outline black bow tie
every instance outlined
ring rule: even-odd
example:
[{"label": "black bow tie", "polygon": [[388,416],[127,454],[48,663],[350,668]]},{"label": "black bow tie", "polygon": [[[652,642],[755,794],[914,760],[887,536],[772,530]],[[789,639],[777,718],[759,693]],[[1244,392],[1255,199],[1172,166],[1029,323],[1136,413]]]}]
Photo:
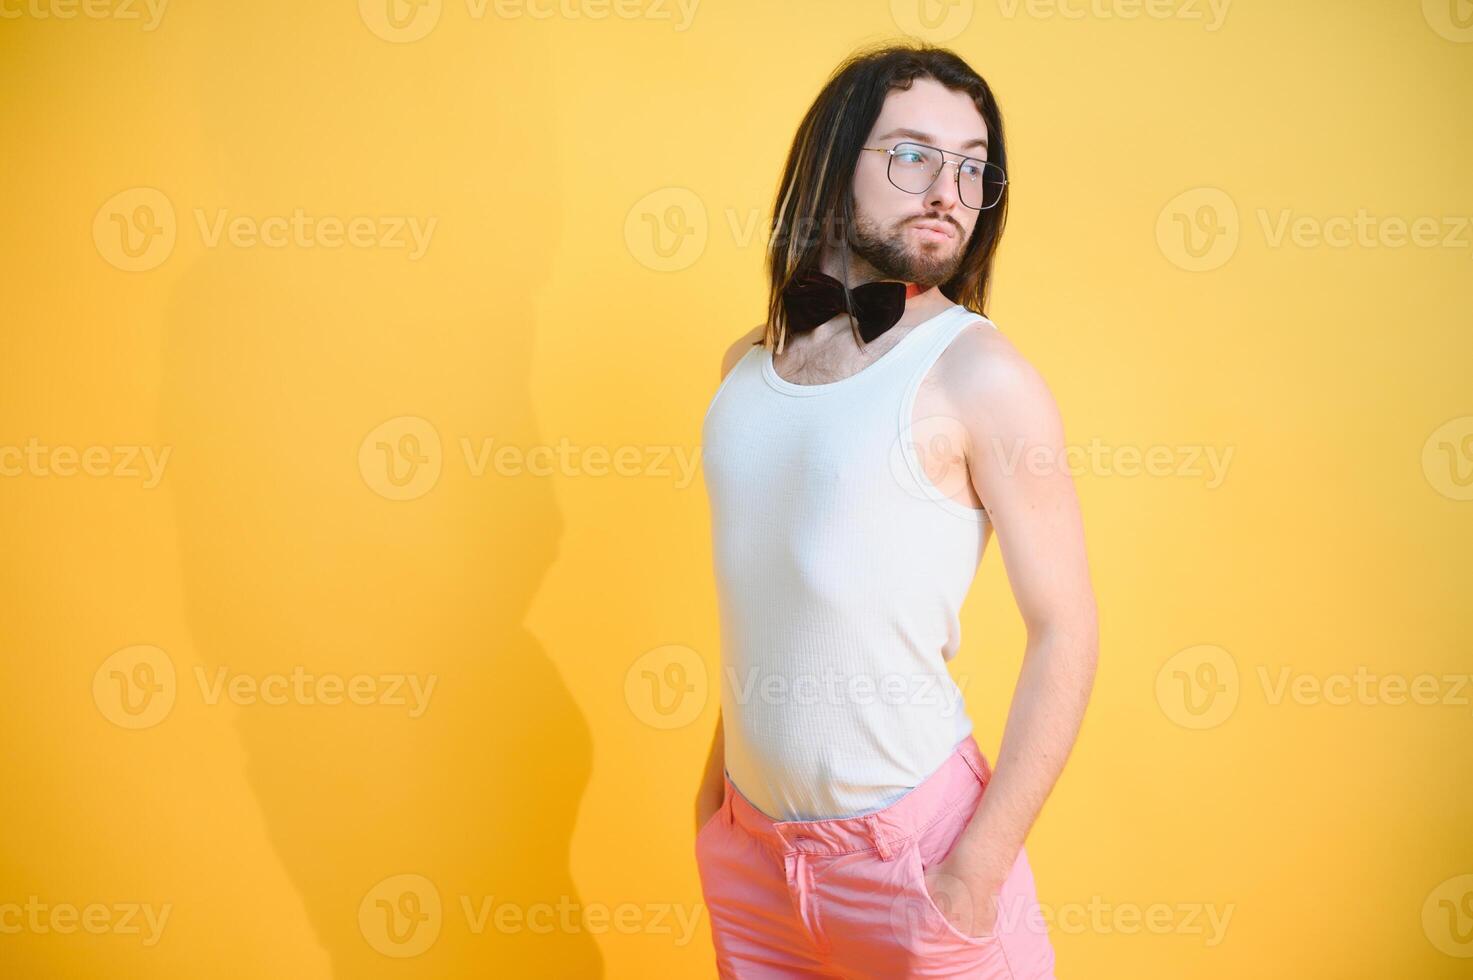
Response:
[{"label": "black bow tie", "polygon": [[865,343],[869,343],[898,322],[904,311],[907,297],[907,284],[899,281],[875,281],[850,289],[854,309],[846,308],[842,282],[815,270],[797,276],[783,291],[783,301],[789,330],[794,333],[805,333],[841,313],[852,312],[858,322],[858,329]]}]

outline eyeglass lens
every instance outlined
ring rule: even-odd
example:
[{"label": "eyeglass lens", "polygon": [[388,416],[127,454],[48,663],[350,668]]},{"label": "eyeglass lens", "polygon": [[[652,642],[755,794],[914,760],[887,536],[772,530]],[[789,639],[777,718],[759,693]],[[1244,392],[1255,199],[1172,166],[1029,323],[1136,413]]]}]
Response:
[{"label": "eyeglass lens", "polygon": [[[923,193],[931,186],[942,167],[945,159],[941,151],[915,143],[899,143],[889,157],[889,178],[898,188],[913,193]],[[972,158],[968,158],[958,163],[958,189],[962,205],[976,209],[988,208],[996,204],[1002,193],[1005,181],[1003,170],[994,164]]]}]

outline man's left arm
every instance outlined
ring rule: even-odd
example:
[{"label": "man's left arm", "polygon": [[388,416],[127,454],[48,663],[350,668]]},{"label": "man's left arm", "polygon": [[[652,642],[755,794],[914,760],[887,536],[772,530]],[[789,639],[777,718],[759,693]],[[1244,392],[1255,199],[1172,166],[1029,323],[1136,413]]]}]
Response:
[{"label": "man's left arm", "polygon": [[1087,563],[1079,502],[1065,456],[1064,431],[1057,405],[1044,380],[1005,337],[988,327],[960,336],[944,377],[947,398],[957,414],[955,427],[965,443],[967,472],[989,515],[1011,588],[1027,631],[1026,649],[991,780],[975,813],[944,863],[933,870],[956,876],[974,897],[972,932],[990,933],[996,918],[994,900],[1062,770],[1076,738],[1093,685],[1098,649],[1097,611]]}]

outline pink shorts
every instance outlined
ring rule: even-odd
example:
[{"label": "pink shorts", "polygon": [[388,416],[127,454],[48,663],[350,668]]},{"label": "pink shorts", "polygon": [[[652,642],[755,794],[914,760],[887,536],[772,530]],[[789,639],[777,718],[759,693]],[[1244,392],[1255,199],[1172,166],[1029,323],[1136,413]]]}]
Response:
[{"label": "pink shorts", "polygon": [[[899,800],[877,811],[849,818],[807,821],[775,821],[754,807],[726,777],[723,804],[696,834],[695,851],[704,899],[708,909],[719,977],[746,980],[777,978],[980,978],[984,980],[1053,980],[1054,955],[1039,908],[1026,852],[1021,850],[998,896],[996,926],[985,936],[968,936],[945,916],[927,888],[923,874],[947,856],[978,805],[992,772],[988,763],[970,734],[935,772]],[[954,890],[947,888],[939,896],[944,903]]]}]

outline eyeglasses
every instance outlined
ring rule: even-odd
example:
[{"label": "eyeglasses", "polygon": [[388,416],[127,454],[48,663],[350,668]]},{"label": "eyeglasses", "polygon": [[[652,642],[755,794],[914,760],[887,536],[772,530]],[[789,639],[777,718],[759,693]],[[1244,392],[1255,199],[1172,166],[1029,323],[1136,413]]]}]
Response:
[{"label": "eyeglasses", "polygon": [[[929,190],[946,163],[947,151],[914,142],[902,142],[893,147],[864,147],[860,149],[888,153],[887,176],[892,185],[908,193],[921,194]],[[1007,183],[1004,171],[997,165],[980,159],[965,157],[955,164],[958,197],[963,205],[975,210],[983,210],[993,207],[1000,201]]]}]

